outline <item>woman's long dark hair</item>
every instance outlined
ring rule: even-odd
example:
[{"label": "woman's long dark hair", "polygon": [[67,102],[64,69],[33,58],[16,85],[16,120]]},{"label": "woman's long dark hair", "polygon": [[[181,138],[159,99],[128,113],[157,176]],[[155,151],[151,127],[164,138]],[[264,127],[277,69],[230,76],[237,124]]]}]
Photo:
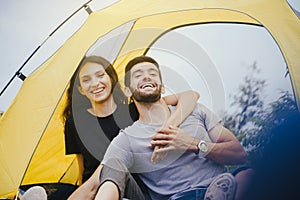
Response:
[{"label": "woman's long dark hair", "polygon": [[116,103],[117,104],[126,104],[128,103],[128,99],[124,94],[121,88],[117,74],[111,63],[104,58],[100,56],[84,56],[73,75],[71,78],[68,90],[67,91],[67,102],[64,110],[63,115],[65,121],[72,112],[72,109],[87,109],[91,107],[91,104],[87,97],[86,97],[79,93],[77,87],[80,86],[79,77],[78,75],[82,67],[83,66],[87,63],[95,63],[103,66],[106,72],[110,78],[112,85],[112,90],[111,92]]}]

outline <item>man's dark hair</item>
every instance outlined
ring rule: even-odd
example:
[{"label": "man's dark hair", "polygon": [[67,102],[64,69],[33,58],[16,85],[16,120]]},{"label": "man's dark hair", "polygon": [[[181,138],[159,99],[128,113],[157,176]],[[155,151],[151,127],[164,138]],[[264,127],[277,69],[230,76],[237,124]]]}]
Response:
[{"label": "man's dark hair", "polygon": [[[139,56],[137,57],[136,57],[127,63],[129,64],[126,65],[125,72],[125,86],[128,87],[129,87],[130,83],[130,71],[134,65],[135,66],[137,64],[145,62],[148,62],[153,64],[159,69],[159,64],[152,58],[147,56]],[[160,70],[159,70],[159,74],[161,81],[162,79],[161,75]]]}]

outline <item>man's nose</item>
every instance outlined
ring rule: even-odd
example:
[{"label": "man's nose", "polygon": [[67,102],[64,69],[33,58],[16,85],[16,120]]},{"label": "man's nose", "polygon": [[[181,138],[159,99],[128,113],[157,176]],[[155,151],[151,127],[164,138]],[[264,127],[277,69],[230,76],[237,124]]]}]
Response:
[{"label": "man's nose", "polygon": [[143,77],[143,82],[151,81],[152,79],[151,80],[150,75],[145,75],[144,79]]}]

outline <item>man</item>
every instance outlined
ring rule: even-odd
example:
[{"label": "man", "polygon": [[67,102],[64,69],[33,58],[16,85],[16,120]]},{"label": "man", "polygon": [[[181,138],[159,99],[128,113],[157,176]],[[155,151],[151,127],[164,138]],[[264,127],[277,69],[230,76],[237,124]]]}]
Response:
[{"label": "man", "polygon": [[[203,105],[199,104],[195,109],[178,128],[172,127],[162,133],[156,133],[156,129],[160,127],[162,122],[171,114],[173,108],[166,105],[161,99],[161,95],[164,91],[164,86],[162,81],[158,63],[150,57],[140,56],[130,61],[127,65],[125,71],[125,94],[133,99],[140,115],[138,120],[131,126],[121,131],[117,137],[113,140],[108,149],[102,162],[104,166],[101,173],[100,180],[100,188],[95,199],[119,199],[123,197],[124,188],[128,181],[127,174],[127,169],[133,173],[138,173],[140,178],[148,188],[151,199],[195,199],[199,198],[210,199],[234,199],[236,184],[235,180],[231,174],[226,173],[225,165],[230,164],[240,164],[245,162],[246,154],[242,146],[232,133],[221,125],[218,117]],[[125,172],[126,176],[119,179],[113,179],[110,175],[119,172]],[[154,149],[154,153],[160,155],[161,160],[152,159],[153,147],[161,147]],[[145,199],[143,196],[138,199]]]},{"label": "man", "polygon": [[[64,112],[66,121],[65,126],[66,153],[69,154],[77,153],[79,160],[79,169],[84,168],[83,175],[83,183],[89,178],[98,167],[111,140],[119,133],[120,129],[124,128],[132,124],[132,120],[137,120],[138,114],[136,109],[134,109],[134,104],[126,105],[127,98],[123,93],[118,82],[118,77],[112,65],[105,59],[99,56],[88,56],[83,58],[78,67],[71,80],[68,92],[69,102]],[[192,91],[186,91],[179,94],[171,95],[164,97],[165,103],[173,105],[181,105],[180,108],[185,106],[185,110],[177,109],[172,114],[165,123],[165,126],[172,125],[177,126],[183,121],[185,117],[192,112],[197,102],[199,95]],[[73,199],[93,199],[97,191],[98,187],[91,191],[88,189],[94,187],[87,187],[87,192],[85,189],[87,184],[84,185],[71,194]],[[134,199],[135,196],[130,187],[126,187],[126,198]],[[95,181],[96,185],[99,180],[98,176]],[[155,153],[152,159],[156,159]],[[82,103],[88,100],[88,103]],[[161,130],[165,130],[163,126]]]}]

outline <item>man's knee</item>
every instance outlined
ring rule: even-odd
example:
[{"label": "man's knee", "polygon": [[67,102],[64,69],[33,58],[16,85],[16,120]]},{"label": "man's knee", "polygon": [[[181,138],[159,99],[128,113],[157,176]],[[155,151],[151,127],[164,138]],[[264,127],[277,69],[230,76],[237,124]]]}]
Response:
[{"label": "man's knee", "polygon": [[122,172],[128,172],[128,169],[122,161],[118,159],[111,159],[107,161],[104,166],[106,166],[106,168]]},{"label": "man's knee", "polygon": [[121,196],[120,191],[117,185],[117,184],[110,180],[105,180],[101,185],[97,193],[96,198],[97,199],[104,199],[117,200],[121,199]]},{"label": "man's knee", "polygon": [[126,182],[126,181],[128,178],[129,174],[130,174],[128,170],[125,170],[114,167],[104,165],[100,174],[100,183],[106,180],[106,179],[110,179],[115,180],[118,182],[122,181]]},{"label": "man's knee", "polygon": [[107,182],[109,183],[113,183],[116,186],[121,197],[124,195],[126,184],[128,181],[130,174],[129,172],[121,162],[116,160],[112,160],[105,165],[104,164],[101,171],[99,179],[100,181],[100,186],[102,187],[103,184]]}]

